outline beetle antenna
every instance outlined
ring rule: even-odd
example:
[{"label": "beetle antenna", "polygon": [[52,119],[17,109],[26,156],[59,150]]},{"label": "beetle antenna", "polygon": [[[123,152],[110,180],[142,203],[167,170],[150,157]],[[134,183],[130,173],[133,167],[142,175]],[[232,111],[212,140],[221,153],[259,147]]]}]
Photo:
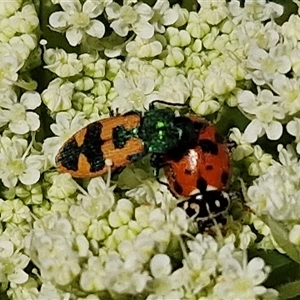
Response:
[{"label": "beetle antenna", "polygon": [[108,188],[110,185],[112,169],[111,166],[112,168],[113,163],[111,159],[107,159],[105,160],[105,164],[106,166],[108,171],[107,174],[107,180],[106,184]]}]

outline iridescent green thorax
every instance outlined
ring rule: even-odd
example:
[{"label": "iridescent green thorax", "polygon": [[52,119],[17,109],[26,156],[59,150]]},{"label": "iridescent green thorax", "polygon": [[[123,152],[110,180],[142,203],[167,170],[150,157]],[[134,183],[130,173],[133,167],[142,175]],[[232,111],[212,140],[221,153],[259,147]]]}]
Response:
[{"label": "iridescent green thorax", "polygon": [[151,153],[166,153],[174,149],[183,147],[185,148],[190,145],[194,145],[197,140],[197,133],[194,126],[193,122],[187,117],[176,117],[171,109],[156,109],[147,111],[144,116],[142,120],[141,126],[139,128],[138,136],[143,140],[146,152]]}]

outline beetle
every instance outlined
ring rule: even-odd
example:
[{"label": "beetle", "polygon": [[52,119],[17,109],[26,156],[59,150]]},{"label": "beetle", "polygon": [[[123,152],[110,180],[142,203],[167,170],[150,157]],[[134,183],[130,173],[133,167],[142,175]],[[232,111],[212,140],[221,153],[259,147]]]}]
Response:
[{"label": "beetle", "polygon": [[224,191],[228,188],[231,173],[230,164],[230,158],[228,146],[224,139],[218,133],[215,125],[210,124],[197,116],[191,115],[189,117],[194,124],[199,124],[193,126],[199,128],[197,146],[185,149],[183,153],[170,152],[162,155],[154,156],[152,163],[156,170],[157,175],[160,168],[163,168],[168,181],[167,185],[174,196],[178,198],[189,198],[178,205],[186,210],[188,216],[193,217],[198,221],[199,227],[204,227],[212,225],[212,219],[222,223],[230,204],[230,200],[228,194]]},{"label": "beetle", "polygon": [[[110,168],[113,171],[118,168],[127,166],[129,164],[136,161],[146,154],[151,153],[162,154],[174,151],[184,152],[186,148],[193,148],[197,143],[197,139],[200,128],[187,116],[176,116],[174,112],[169,108],[155,108],[153,103],[150,109],[142,115],[137,112],[131,112],[121,115],[103,119],[89,124],[77,132],[63,144],[58,153],[55,160],[58,171],[70,173],[74,178],[90,178],[106,174]],[[108,159],[112,164],[107,164]],[[164,103],[158,100],[154,102]]]}]

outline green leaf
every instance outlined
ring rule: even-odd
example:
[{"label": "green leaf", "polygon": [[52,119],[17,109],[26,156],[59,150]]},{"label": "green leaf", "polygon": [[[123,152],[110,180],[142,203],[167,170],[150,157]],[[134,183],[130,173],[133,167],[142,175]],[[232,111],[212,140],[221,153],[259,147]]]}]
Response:
[{"label": "green leaf", "polygon": [[300,280],[292,282],[291,282],[281,286],[277,288],[277,289],[279,293],[279,298],[280,300],[289,299],[296,298],[294,299],[299,299],[300,293]]},{"label": "green leaf", "polygon": [[281,248],[285,251],[288,256],[299,264],[300,264],[300,248],[297,246],[291,243],[288,238],[289,234],[289,232],[282,223],[279,222],[275,220],[270,216],[266,217],[262,217],[262,219],[270,228],[273,236],[275,240]]},{"label": "green leaf", "polygon": [[[290,258],[284,254],[279,253],[277,250],[267,250],[267,251],[260,249],[249,249],[248,254],[250,261],[254,257],[260,257],[264,260],[267,265],[271,267],[271,272],[268,278],[264,284],[266,287],[278,289],[278,287],[282,286],[290,282],[295,281],[300,279],[300,265]],[[283,277],[282,274],[286,274]]]}]

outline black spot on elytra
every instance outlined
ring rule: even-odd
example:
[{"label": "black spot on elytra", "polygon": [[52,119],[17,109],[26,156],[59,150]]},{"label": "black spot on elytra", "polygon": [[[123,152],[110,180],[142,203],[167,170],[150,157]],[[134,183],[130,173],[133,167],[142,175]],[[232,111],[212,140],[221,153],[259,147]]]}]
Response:
[{"label": "black spot on elytra", "polygon": [[221,182],[225,185],[227,185],[229,179],[229,175],[228,172],[223,171],[222,175],[221,176]]},{"label": "black spot on elytra", "polygon": [[62,150],[59,154],[56,160],[56,163],[60,163],[61,165],[69,170],[76,171],[78,170],[78,164],[79,154],[81,153],[81,149],[77,145],[75,138],[73,138],[68,141],[65,144]]},{"label": "black spot on elytra", "polygon": [[207,187],[207,182],[204,178],[200,177],[199,177],[197,181],[197,188],[199,189],[201,193],[204,193],[206,191]]},{"label": "black spot on elytra", "polygon": [[74,138],[67,142],[62,151],[58,160],[62,165],[69,170],[78,171],[79,154],[83,154],[87,160],[90,165],[90,172],[94,173],[103,169],[105,165],[105,159],[102,152],[101,147],[103,145],[103,141],[100,139],[100,135],[102,127],[102,124],[99,122],[94,122],[86,127],[86,132],[83,143],[80,147]]},{"label": "black spot on elytra", "polygon": [[210,171],[213,170],[213,166],[211,165],[207,165],[206,168],[206,170]]},{"label": "black spot on elytra", "polygon": [[218,155],[218,144],[208,139],[201,139],[198,143],[204,153],[209,153],[214,155]]}]

